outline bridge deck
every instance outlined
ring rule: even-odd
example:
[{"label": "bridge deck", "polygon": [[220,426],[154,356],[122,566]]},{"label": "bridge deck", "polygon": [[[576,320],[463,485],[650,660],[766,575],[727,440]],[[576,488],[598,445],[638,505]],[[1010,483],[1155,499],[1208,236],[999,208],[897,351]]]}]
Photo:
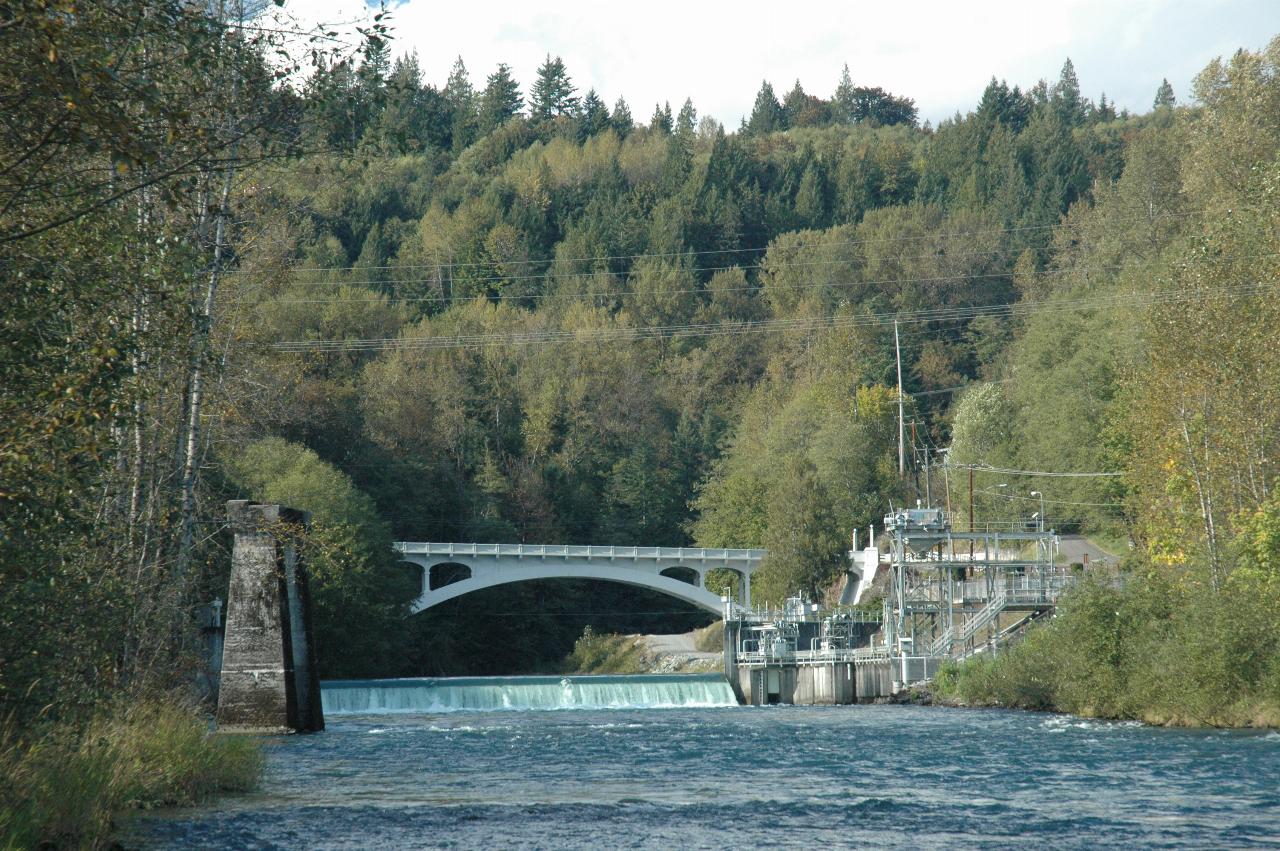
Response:
[{"label": "bridge deck", "polygon": [[761,549],[611,546],[583,545],[449,543],[431,542],[397,542],[393,545],[400,553],[434,556],[500,557],[526,559],[590,559],[646,561],[661,560],[712,562],[759,562],[767,552]]}]

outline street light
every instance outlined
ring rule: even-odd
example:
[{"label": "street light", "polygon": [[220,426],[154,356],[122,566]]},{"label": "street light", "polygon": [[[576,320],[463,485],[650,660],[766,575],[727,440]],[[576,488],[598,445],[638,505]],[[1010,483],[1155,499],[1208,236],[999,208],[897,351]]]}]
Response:
[{"label": "street light", "polygon": [[1044,532],[1045,516],[1045,498],[1043,493],[1039,491],[1031,491],[1030,494],[1033,497],[1039,496],[1040,500],[1040,511],[1038,521],[1038,532]]}]

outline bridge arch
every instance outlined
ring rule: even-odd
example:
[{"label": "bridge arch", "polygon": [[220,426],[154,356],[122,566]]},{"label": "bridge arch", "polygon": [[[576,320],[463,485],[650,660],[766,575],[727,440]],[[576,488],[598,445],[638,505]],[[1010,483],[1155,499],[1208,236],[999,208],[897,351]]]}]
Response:
[{"label": "bridge arch", "polygon": [[717,615],[723,615],[724,608],[719,589],[709,590],[704,586],[706,574],[714,568],[728,568],[742,578],[734,605],[749,600],[750,577],[765,554],[764,550],[504,544],[406,543],[395,544],[402,560],[417,565],[422,572],[421,594],[410,607],[414,614],[469,593],[501,585],[540,579],[592,579],[625,584],[661,592]]},{"label": "bridge arch", "polygon": [[676,565],[660,570],[659,575],[700,587],[703,585],[701,572],[693,568],[682,565]]},{"label": "bridge arch", "polygon": [[470,566],[459,562],[444,561],[432,565],[427,569],[425,578],[427,590],[436,590],[458,582],[471,578],[473,572]]}]

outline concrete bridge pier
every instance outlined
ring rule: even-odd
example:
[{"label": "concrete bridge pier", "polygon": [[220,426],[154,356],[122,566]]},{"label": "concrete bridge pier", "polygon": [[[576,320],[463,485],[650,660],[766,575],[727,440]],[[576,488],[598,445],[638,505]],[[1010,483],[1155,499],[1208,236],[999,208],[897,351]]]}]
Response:
[{"label": "concrete bridge pier", "polygon": [[307,572],[297,546],[297,536],[306,528],[306,513],[278,505],[235,500],[227,502],[229,523],[234,536],[220,687],[216,718],[219,729],[242,732],[312,732],[324,729],[319,680],[312,637]]}]

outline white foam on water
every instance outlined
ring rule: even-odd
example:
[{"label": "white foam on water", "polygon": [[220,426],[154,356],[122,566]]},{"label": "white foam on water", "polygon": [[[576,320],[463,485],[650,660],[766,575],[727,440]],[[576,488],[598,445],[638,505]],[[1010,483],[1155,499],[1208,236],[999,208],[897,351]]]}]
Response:
[{"label": "white foam on water", "polygon": [[718,675],[640,675],[629,676],[446,678],[323,682],[322,703],[325,715],[362,715],[499,711],[700,708],[737,706],[728,682]]}]

